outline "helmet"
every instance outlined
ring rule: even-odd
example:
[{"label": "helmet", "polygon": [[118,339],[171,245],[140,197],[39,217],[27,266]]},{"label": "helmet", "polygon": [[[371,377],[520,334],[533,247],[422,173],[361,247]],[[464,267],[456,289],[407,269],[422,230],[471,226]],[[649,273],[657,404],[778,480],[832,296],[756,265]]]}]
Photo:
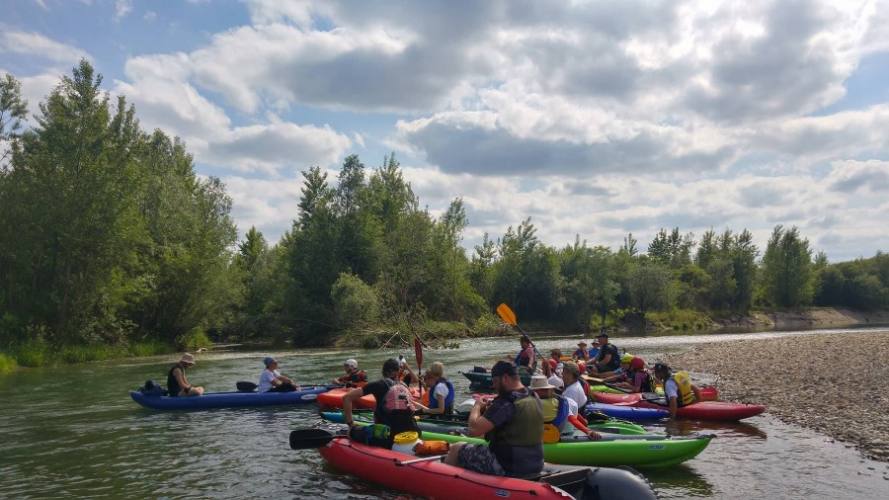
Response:
[{"label": "helmet", "polygon": [[352,369],[354,369],[358,367],[358,362],[354,359],[348,359],[344,362],[344,366],[346,366]]}]

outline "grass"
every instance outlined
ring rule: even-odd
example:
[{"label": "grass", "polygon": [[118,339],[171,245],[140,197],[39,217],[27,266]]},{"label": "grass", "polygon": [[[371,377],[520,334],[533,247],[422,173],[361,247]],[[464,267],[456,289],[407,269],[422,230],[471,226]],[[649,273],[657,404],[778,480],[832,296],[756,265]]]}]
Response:
[{"label": "grass", "polygon": [[51,365],[81,363],[120,358],[148,356],[173,352],[173,347],[158,341],[137,342],[112,346],[104,344],[92,344],[59,346],[52,346],[42,341],[30,341],[12,346],[7,353],[0,353],[0,374],[10,373],[16,366],[33,367],[38,367]]},{"label": "grass", "polygon": [[707,314],[697,311],[685,309],[676,309],[668,311],[657,311],[646,313],[646,321],[659,329],[668,329],[676,331],[696,331],[707,330],[713,328],[713,321]]}]

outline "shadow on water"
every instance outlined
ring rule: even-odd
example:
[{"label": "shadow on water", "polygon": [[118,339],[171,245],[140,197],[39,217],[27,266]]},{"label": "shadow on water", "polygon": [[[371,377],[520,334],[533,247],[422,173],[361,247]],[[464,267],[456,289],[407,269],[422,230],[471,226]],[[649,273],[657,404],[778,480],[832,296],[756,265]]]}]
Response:
[{"label": "shadow on water", "polygon": [[677,498],[700,497],[706,498],[713,497],[715,492],[715,487],[701,474],[688,465],[683,464],[671,468],[646,471],[645,475],[651,483],[655,485],[660,498]]},{"label": "shadow on water", "polygon": [[697,433],[706,434],[715,434],[721,438],[742,437],[766,440],[768,434],[755,425],[743,422],[720,422],[685,420],[668,421],[664,426],[664,431],[671,435],[680,436],[684,436]]}]

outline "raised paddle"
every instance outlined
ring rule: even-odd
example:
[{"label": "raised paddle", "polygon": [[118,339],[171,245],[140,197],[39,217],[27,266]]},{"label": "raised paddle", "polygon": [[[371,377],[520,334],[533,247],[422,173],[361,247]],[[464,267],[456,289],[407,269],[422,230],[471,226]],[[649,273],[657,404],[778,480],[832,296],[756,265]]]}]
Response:
[{"label": "raised paddle", "polygon": [[501,303],[496,309],[497,313],[504,322],[514,327],[521,333],[522,337],[528,340],[538,357],[543,357],[537,349],[534,343],[523,329],[518,325],[516,316],[513,310],[507,305],[505,303]]},{"label": "raised paddle", "polygon": [[290,433],[289,442],[291,448],[295,450],[308,449],[314,449],[325,445],[334,439],[336,435],[325,430],[314,428],[303,429],[295,430]]}]

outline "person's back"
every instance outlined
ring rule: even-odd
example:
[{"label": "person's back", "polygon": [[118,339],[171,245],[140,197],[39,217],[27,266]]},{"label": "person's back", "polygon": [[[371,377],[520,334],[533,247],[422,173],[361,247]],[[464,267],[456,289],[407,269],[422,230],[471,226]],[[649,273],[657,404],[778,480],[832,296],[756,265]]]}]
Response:
[{"label": "person's back", "polygon": [[375,397],[376,403],[374,414],[374,423],[385,425],[390,428],[390,447],[392,439],[396,434],[407,431],[414,431],[419,433],[419,429],[414,418],[414,408],[409,389],[404,383],[394,380],[398,372],[397,364],[391,367],[388,360],[384,365],[384,378],[367,384],[361,390],[364,395],[371,394]]},{"label": "person's back", "polygon": [[485,436],[492,451],[508,476],[519,476],[539,472],[543,466],[543,427],[544,421],[542,404],[535,394],[525,387],[505,395],[499,395],[484,414],[496,427]]}]

